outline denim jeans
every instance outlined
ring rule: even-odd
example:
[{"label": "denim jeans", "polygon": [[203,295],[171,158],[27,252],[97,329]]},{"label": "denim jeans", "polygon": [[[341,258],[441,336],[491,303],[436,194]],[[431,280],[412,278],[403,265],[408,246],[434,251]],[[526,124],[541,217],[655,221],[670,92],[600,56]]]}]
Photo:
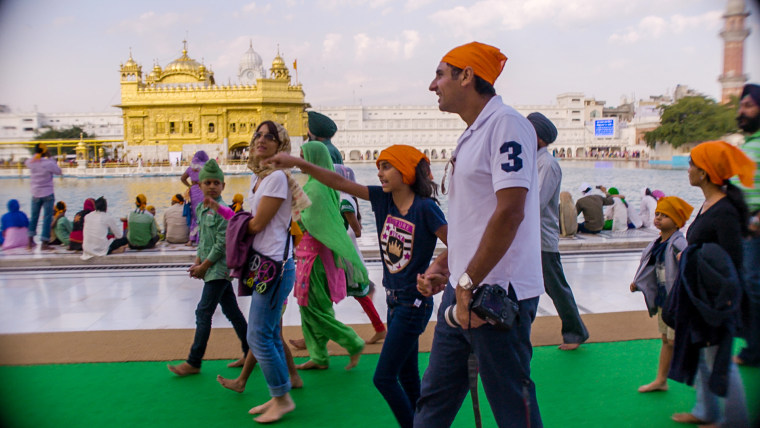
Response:
[{"label": "denim jeans", "polygon": [[760,256],[760,237],[752,237],[744,240],[743,272],[744,278],[745,294],[749,301],[747,306],[749,310],[749,314],[745,318],[748,324],[743,327],[742,335],[747,341],[747,346],[739,352],[739,356],[747,365],[760,366]]},{"label": "denim jeans", "polygon": [[196,328],[194,340],[187,361],[193,367],[200,368],[210,334],[213,315],[218,305],[221,305],[223,313],[232,324],[235,331],[242,344],[243,355],[247,354],[248,348],[246,337],[247,323],[238,306],[230,281],[223,279],[204,282],[202,295],[195,312],[196,316]]},{"label": "denim jeans", "polygon": [[274,289],[263,295],[254,291],[251,300],[247,337],[248,343],[261,368],[269,388],[270,397],[279,397],[288,393],[291,388],[291,384],[282,342],[280,336],[280,320],[282,313],[283,304],[293,288],[295,280],[295,265],[293,259],[289,259],[284,265],[282,279],[277,289]]},{"label": "denim jeans", "polygon": [[398,424],[404,428],[413,426],[414,409],[420,394],[420,378],[418,360],[418,349],[419,337],[427,327],[433,308],[433,298],[420,296],[415,287],[403,290],[387,290],[387,333],[373,378],[374,385],[383,396],[393,412]]},{"label": "denim jeans", "polygon": [[696,402],[691,412],[697,418],[717,425],[734,428],[749,428],[749,423],[743,384],[737,366],[731,361],[728,373],[728,392],[725,398],[716,395],[709,389],[709,381],[718,347],[712,346],[700,350],[700,359],[694,385],[696,390]]},{"label": "denim jeans", "polygon": [[[449,284],[445,289],[439,309],[429,364],[422,381],[421,396],[417,403],[414,426],[418,428],[430,428],[447,427],[451,425],[469,390],[468,363],[469,354],[473,351],[477,359],[479,373],[487,399],[499,427],[523,427],[540,428],[542,424],[536,396],[535,385],[530,378],[530,361],[532,357],[532,346],[530,342],[530,330],[537,311],[539,297],[518,301],[519,317],[510,331],[498,330],[489,324],[470,330],[449,327],[444,318],[444,311],[456,301],[454,288]],[[510,286],[509,297],[516,301],[515,293]]]},{"label": "denim jeans", "polygon": [[548,252],[542,251],[541,254],[544,283],[546,292],[552,300],[560,318],[562,323],[562,334],[564,343],[573,344],[585,342],[589,336],[587,329],[581,318],[571,289],[564,275],[559,252]]},{"label": "denim jeans", "polygon": [[32,237],[36,236],[40,212],[41,208],[43,211],[43,222],[41,234],[41,241],[46,242],[50,241],[51,228],[55,198],[54,194],[39,198],[32,197],[30,218],[28,236]]}]

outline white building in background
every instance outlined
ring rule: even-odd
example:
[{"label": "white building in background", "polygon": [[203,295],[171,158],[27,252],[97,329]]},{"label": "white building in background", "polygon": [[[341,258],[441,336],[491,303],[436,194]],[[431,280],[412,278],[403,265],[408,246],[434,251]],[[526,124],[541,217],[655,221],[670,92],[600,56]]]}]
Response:
[{"label": "white building in background", "polygon": [[[381,150],[393,144],[408,144],[417,147],[433,160],[448,159],[466,125],[457,115],[441,112],[436,105],[426,106],[363,106],[313,107],[318,111],[332,118],[340,129],[332,141],[341,152],[346,160],[370,160],[376,158]],[[643,141],[637,138],[636,126],[632,121],[634,114],[633,105],[612,109],[604,108],[604,102],[589,98],[580,93],[565,93],[557,96],[557,105],[531,105],[513,106],[525,116],[535,111],[540,112],[553,121],[559,132],[558,139],[551,147],[557,156],[570,158],[592,156],[599,154],[618,156],[637,153],[647,157],[649,150]]]},{"label": "white building in background", "polygon": [[[57,130],[67,129],[77,126],[89,135],[93,135],[100,139],[123,139],[123,121],[121,112],[115,110],[111,113],[65,113],[13,112],[5,106],[0,106],[0,142],[18,142],[31,141],[40,134],[52,129]],[[30,149],[24,145],[0,145],[0,159],[5,160],[15,159],[22,160],[30,156]]]},{"label": "white building in background", "polygon": [[[643,133],[659,126],[659,105],[668,103],[672,98],[654,97],[634,103],[623,102],[620,107],[612,108],[605,107],[605,102],[586,97],[583,93],[570,92],[557,95],[557,104],[513,106],[525,116],[535,111],[541,112],[555,124],[559,132],[557,140],[550,147],[558,157],[572,158],[598,156],[630,156],[636,153],[645,158],[651,153],[643,138]],[[433,160],[448,159],[466,125],[457,115],[440,111],[436,105],[411,106],[359,106],[315,107],[314,109],[329,116],[337,123],[339,131],[332,140],[348,161],[373,160],[382,149],[394,144],[408,144],[417,147]],[[30,141],[37,135],[49,129],[64,129],[77,126],[98,138],[123,139],[123,120],[121,112],[105,113],[14,113],[0,107],[0,141]],[[0,151],[0,158],[8,159],[10,153],[15,153],[14,158],[28,156],[28,149],[3,147]],[[257,64],[254,57],[242,65],[242,78]]]},{"label": "white building in background", "polygon": [[6,108],[0,108],[0,141],[31,141],[38,135],[52,129],[59,130],[71,128],[77,125],[90,135],[94,135],[98,138],[117,139],[123,137],[123,121],[121,112],[117,110],[107,113],[65,113],[13,112]]}]

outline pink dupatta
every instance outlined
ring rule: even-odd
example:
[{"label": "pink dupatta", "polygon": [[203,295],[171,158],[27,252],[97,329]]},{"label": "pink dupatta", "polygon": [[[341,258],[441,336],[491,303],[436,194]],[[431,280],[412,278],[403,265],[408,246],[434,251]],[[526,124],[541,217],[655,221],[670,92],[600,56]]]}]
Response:
[{"label": "pink dupatta", "polygon": [[346,285],[346,279],[344,270],[335,265],[333,252],[306,231],[299,244],[295,249],[295,256],[297,260],[296,267],[296,279],[294,289],[294,294],[300,306],[308,306],[308,294],[310,283],[309,278],[315,261],[318,255],[324,266],[327,277],[327,281],[331,299],[335,303],[337,303],[347,296]]}]

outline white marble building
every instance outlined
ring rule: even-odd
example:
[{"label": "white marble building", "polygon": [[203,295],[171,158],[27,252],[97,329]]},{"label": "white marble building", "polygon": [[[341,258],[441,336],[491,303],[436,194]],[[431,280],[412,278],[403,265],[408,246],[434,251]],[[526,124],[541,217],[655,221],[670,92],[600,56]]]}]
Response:
[{"label": "white marble building", "polygon": [[[425,106],[367,106],[313,107],[317,111],[327,115],[335,121],[339,130],[332,141],[347,160],[372,160],[386,147],[395,144],[410,144],[422,150],[433,160],[447,160],[466,124],[456,115],[442,112],[435,105]],[[565,93],[557,96],[557,105],[530,105],[514,106],[523,116],[535,111],[541,112],[555,123],[559,132],[558,140],[551,146],[558,156],[575,157],[591,156],[597,153],[640,152],[647,157],[649,150],[636,136],[636,124],[616,118],[603,118],[603,102],[597,101],[580,93]],[[614,129],[610,136],[595,136],[595,121],[599,119],[612,119]]]}]

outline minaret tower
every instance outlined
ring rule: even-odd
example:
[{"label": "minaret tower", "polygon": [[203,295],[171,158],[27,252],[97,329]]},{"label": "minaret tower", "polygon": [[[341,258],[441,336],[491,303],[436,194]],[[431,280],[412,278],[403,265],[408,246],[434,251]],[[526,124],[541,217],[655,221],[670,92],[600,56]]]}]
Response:
[{"label": "minaret tower", "polygon": [[751,32],[745,26],[745,19],[749,16],[749,12],[745,10],[745,4],[744,0],[728,0],[726,12],[723,16],[725,23],[720,35],[724,42],[723,72],[718,79],[722,86],[721,103],[726,103],[730,101],[731,96],[739,96],[745,83],[747,82],[748,78],[743,72],[744,46],[744,41]]}]

